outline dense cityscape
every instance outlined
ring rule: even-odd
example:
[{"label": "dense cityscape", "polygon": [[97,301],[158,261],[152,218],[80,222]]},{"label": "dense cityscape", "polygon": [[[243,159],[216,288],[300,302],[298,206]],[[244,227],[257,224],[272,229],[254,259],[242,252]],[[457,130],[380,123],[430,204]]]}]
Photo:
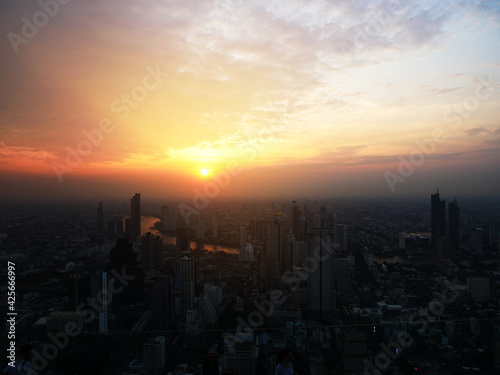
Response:
[{"label": "dense cityscape", "polygon": [[[195,215],[183,215],[182,204],[149,202],[137,192],[128,202],[107,202],[43,205],[5,206],[0,223],[2,260],[16,264],[16,342],[34,344],[33,368],[45,374],[111,373],[116,374],[206,374],[209,368],[230,369],[237,375],[274,374],[277,353],[287,347],[294,351],[294,369],[300,374],[491,374],[500,371],[500,256],[499,247],[500,221],[498,205],[471,201],[464,208],[459,199],[436,191],[429,201],[408,202],[301,200],[290,202],[214,202]],[[2,301],[7,309],[7,285],[2,285]]]},{"label": "dense cityscape", "polygon": [[0,375],[500,375],[500,1],[482,0],[140,0],[1,0],[0,5],[0,209],[0,305],[3,315]]}]

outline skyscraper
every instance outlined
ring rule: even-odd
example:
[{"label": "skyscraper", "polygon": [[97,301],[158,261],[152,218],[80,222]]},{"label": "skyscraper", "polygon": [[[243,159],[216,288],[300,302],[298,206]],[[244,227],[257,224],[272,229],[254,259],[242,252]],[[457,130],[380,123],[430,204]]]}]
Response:
[{"label": "skyscraper", "polygon": [[204,231],[205,233],[204,224],[204,220],[200,217],[199,217],[197,222],[196,233],[196,238],[199,239],[204,239]]},{"label": "skyscraper", "polygon": [[142,248],[141,252],[142,256],[142,265],[144,269],[150,269],[159,270],[163,268],[162,239],[160,236],[156,236],[149,232],[142,236]]},{"label": "skyscraper", "polygon": [[336,298],[334,286],[334,271],[333,267],[334,253],[334,241],[335,233],[334,229],[326,229],[309,228],[307,231],[307,241],[309,254],[315,261],[316,266],[312,267],[309,280],[309,310],[321,318],[326,314],[332,312],[336,305]]},{"label": "skyscraper", "polygon": [[292,229],[294,236],[297,241],[301,241],[302,240],[301,223],[301,213],[298,206],[296,201],[292,201]]},{"label": "skyscraper", "polygon": [[165,336],[159,336],[155,338],[148,338],[143,347],[144,368],[148,370],[148,374],[153,375],[160,375],[163,373],[163,369],[165,365]]},{"label": "skyscraper", "polygon": [[443,239],[446,235],[446,211],[445,200],[440,200],[439,190],[437,190],[436,194],[431,194],[431,239],[433,251],[435,259],[441,259],[444,249],[441,248],[444,243]]},{"label": "skyscraper", "polygon": [[217,216],[214,215],[213,218],[212,223],[213,235],[212,233],[213,238],[217,238],[218,235],[217,230],[217,224],[218,226],[217,220]]},{"label": "skyscraper", "polygon": [[171,276],[165,275],[159,275],[157,281],[153,286],[153,329],[157,331],[166,331],[171,329],[174,309],[173,288],[173,282]]},{"label": "skyscraper", "polygon": [[449,203],[449,233],[450,241],[454,255],[456,255],[460,249],[460,237],[459,214],[459,208],[458,203],[456,197],[453,202]]},{"label": "skyscraper", "polygon": [[240,246],[245,246],[247,242],[246,229],[246,228],[247,227],[244,226],[240,227]]},{"label": "skyscraper", "polygon": [[193,308],[194,302],[194,255],[190,252],[182,252],[179,259],[180,289],[181,316],[185,317],[187,311]]},{"label": "skyscraper", "polygon": [[99,230],[103,230],[104,228],[104,218],[102,201],[100,201],[98,206],[97,213],[97,227]]},{"label": "skyscraper", "polygon": [[138,242],[141,236],[141,221],[140,198],[140,193],[136,193],[131,199],[131,217],[130,240],[133,242]]}]

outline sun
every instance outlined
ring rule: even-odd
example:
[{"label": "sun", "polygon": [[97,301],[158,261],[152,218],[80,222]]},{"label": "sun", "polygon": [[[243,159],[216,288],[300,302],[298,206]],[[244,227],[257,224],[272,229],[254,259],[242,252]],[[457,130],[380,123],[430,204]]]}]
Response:
[{"label": "sun", "polygon": [[203,176],[207,176],[209,174],[210,170],[208,169],[201,169],[200,172]]}]

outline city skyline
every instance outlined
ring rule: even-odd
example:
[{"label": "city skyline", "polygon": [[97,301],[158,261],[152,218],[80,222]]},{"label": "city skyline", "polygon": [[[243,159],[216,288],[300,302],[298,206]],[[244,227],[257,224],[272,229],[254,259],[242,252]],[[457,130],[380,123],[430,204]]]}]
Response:
[{"label": "city skyline", "polygon": [[499,114],[500,50],[496,47],[500,33],[498,2],[363,2],[294,1],[282,2],[223,0],[212,2],[152,2],[139,5],[131,2],[76,2],[49,0],[29,3],[5,1],[0,4],[2,27],[0,77],[3,86],[0,113],[0,196],[6,200],[128,197],[136,190],[151,198],[191,199],[218,175],[220,187],[216,198],[257,198],[344,197],[367,196],[393,198],[427,194],[438,186],[459,196],[498,197],[500,135]]}]

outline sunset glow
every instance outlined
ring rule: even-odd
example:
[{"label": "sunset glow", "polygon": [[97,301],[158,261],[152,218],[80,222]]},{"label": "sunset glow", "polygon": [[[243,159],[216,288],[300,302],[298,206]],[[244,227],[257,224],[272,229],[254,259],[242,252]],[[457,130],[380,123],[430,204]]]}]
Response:
[{"label": "sunset glow", "polygon": [[[111,195],[117,193],[127,195],[139,174],[145,195],[161,197],[168,183],[170,196],[189,195],[199,182],[216,175],[202,164],[218,172],[238,167],[241,171],[222,192],[220,196],[244,196],[357,195],[402,196],[437,187],[457,186],[456,182],[465,176],[469,184],[458,184],[463,193],[498,194],[500,149],[500,47],[499,7],[497,2],[407,2],[396,8],[392,2],[367,1],[360,5],[355,2],[317,1],[243,1],[223,0],[190,3],[170,1],[155,2],[111,1],[70,2],[60,6],[57,13],[32,37],[23,36],[23,18],[29,20],[41,9],[37,3],[11,1],[0,3],[3,36],[1,44],[0,173],[6,182],[0,188],[6,200],[35,185],[34,196]],[[435,131],[442,135],[438,142],[432,138]],[[406,163],[410,163],[407,172],[401,173]]]}]

